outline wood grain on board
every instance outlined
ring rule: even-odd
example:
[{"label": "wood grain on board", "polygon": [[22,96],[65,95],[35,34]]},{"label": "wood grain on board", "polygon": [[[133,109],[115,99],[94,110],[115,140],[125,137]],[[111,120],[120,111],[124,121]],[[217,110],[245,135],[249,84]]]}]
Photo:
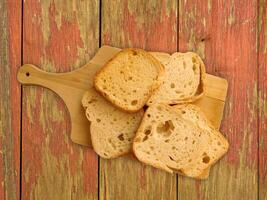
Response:
[{"label": "wood grain on board", "polygon": [[[122,0],[117,0],[113,1],[102,1],[102,28],[101,35],[102,45],[106,44],[117,47],[135,47],[144,48],[147,50],[172,52],[177,51],[177,2],[169,0],[156,1],[137,0],[139,1],[130,0],[126,1]],[[99,180],[100,184],[99,192],[100,199],[161,199],[176,199],[176,177],[164,172],[142,164],[128,157],[123,157],[118,159],[108,160],[101,159],[99,168],[100,172]]]},{"label": "wood grain on board", "polygon": [[2,0],[4,1],[0,1],[0,200],[9,199],[19,199],[20,189],[19,183],[20,173],[20,119],[21,103],[20,105],[21,98],[20,87],[16,79],[16,73],[18,68],[21,64],[21,1],[16,0],[10,1]]},{"label": "wood grain on board", "polygon": [[258,71],[259,79],[258,98],[259,114],[259,178],[259,200],[267,200],[267,0],[259,0],[258,26],[259,30],[258,31],[259,35],[258,40],[259,46],[258,57],[259,67]]},{"label": "wood grain on board", "polygon": [[203,1],[185,0],[179,0],[179,51],[185,51],[190,50],[198,52],[204,60],[207,67],[207,72],[226,78],[229,84],[228,93],[228,97],[226,103],[225,114],[221,130],[229,140],[230,148],[227,154],[218,164],[211,168],[209,180],[202,182],[182,177],[178,179],[178,199],[231,199],[235,198],[240,199],[257,199],[258,187],[257,180],[258,168],[257,164],[258,160],[257,113],[257,93],[255,94],[257,87],[257,6],[257,0],[229,0],[217,1],[207,0]]},{"label": "wood grain on board", "polygon": [[[96,155],[91,149],[74,144],[70,139],[69,135],[70,129],[70,121],[68,112],[62,100],[51,91],[32,86],[23,86],[22,133],[22,199],[97,199],[98,195],[98,160]],[[23,63],[32,63],[44,70],[50,72],[63,72],[70,71],[87,63],[97,50],[99,45],[99,1],[63,1],[55,0],[42,1],[28,0],[23,2]],[[69,93],[72,94],[70,89]]]}]

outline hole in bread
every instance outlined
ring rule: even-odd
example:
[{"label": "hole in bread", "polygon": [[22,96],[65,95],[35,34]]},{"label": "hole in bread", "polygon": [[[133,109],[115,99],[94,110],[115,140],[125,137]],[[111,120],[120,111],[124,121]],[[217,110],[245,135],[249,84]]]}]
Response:
[{"label": "hole in bread", "polygon": [[103,79],[103,82],[106,83],[106,79]]},{"label": "hole in bread", "polygon": [[132,53],[133,51],[133,55],[137,55],[137,52],[133,50]]},{"label": "hole in bread", "polygon": [[151,148],[149,149],[154,150],[154,147],[152,146],[149,147]]},{"label": "hole in bread", "polygon": [[115,119],[114,117],[113,121],[117,121],[116,117]]},{"label": "hole in bread", "polygon": [[193,139],[192,144],[195,144],[195,140],[194,141]]},{"label": "hole in bread", "polygon": [[171,140],[168,139],[164,141],[166,142],[164,143],[167,143]]},{"label": "hole in bread", "polygon": [[121,149],[119,149],[119,152],[122,153],[124,151]]},{"label": "hole in bread", "polygon": [[138,91],[135,89],[132,91],[135,93]]},{"label": "hole in bread", "polygon": [[169,157],[173,162],[174,160],[170,155]]},{"label": "hole in bread", "polygon": [[192,85],[192,81],[191,80],[188,84],[190,87]]},{"label": "hole in bread", "polygon": [[143,110],[146,111],[148,107],[147,105],[144,105]]},{"label": "hole in bread", "polygon": [[127,140],[130,142],[133,140],[130,138]]},{"label": "hole in bread", "polygon": [[172,146],[172,150],[175,150],[176,149],[175,146]]},{"label": "hole in bread", "polygon": [[188,139],[188,137],[185,137],[184,140],[187,141]]},{"label": "hole in bread", "polygon": [[123,134],[120,134],[118,137],[118,138],[120,141],[124,141],[124,137]]},{"label": "hole in bread", "polygon": [[146,135],[150,135],[151,133],[151,127],[149,127],[145,132],[144,134]]},{"label": "hole in bread", "polygon": [[129,124],[130,124],[128,120],[126,123]]},{"label": "hole in bread", "polygon": [[217,144],[219,147],[221,144],[221,142],[218,141]]},{"label": "hole in bread", "polygon": [[102,121],[100,119],[96,119],[96,120],[98,123]]},{"label": "hole in bread", "polygon": [[188,162],[191,162],[192,160],[193,159],[189,159]]},{"label": "hole in bread", "polygon": [[182,93],[182,92],[178,90],[174,91],[178,94]]},{"label": "hole in bread", "polygon": [[26,72],[26,76],[29,77],[30,75],[30,73],[28,72]]},{"label": "hole in bread", "polygon": [[139,102],[137,100],[133,100],[132,102],[131,100],[131,105],[135,105]]},{"label": "hole in bread", "polygon": [[147,134],[143,139],[142,142],[146,141],[148,138]]},{"label": "hole in bread", "polygon": [[120,71],[121,74],[123,74],[123,71]]},{"label": "hole in bread", "polygon": [[175,88],[175,84],[173,83],[171,83],[170,87],[173,88]]},{"label": "hole in bread", "polygon": [[146,114],[148,115],[146,116],[150,118],[152,116],[150,114]]},{"label": "hole in bread", "polygon": [[196,63],[196,58],[194,57],[192,57],[192,62],[195,63]]},{"label": "hole in bread", "polygon": [[103,152],[104,156],[108,156],[105,152],[104,154]]},{"label": "hole in bread", "polygon": [[206,157],[205,155],[202,159],[203,163],[207,164],[208,162],[209,164],[210,158],[210,157],[206,155]]},{"label": "hole in bread", "polygon": [[88,104],[90,104],[97,101],[96,99],[90,99],[92,100],[88,101]]},{"label": "hole in bread", "polygon": [[162,135],[166,137],[170,136],[172,131],[174,130],[174,126],[172,121],[170,120],[166,121],[164,123],[160,123],[157,127],[157,132],[160,134],[164,134]]},{"label": "hole in bread", "polygon": [[185,114],[187,112],[183,110],[182,109],[182,114]]},{"label": "hole in bread", "polygon": [[127,79],[129,80],[132,80],[133,78],[131,76]]},{"label": "hole in bread", "polygon": [[139,141],[140,143],[141,139],[140,137],[136,137],[134,140],[134,142],[138,143]]}]

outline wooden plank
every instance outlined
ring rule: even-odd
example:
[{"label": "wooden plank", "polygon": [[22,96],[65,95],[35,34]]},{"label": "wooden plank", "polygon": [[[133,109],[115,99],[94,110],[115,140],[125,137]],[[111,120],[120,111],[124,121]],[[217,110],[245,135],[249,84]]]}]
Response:
[{"label": "wooden plank", "polygon": [[[98,199],[98,159],[95,153],[90,149],[74,144],[69,138],[70,126],[69,115],[61,99],[48,90],[32,86],[24,86],[23,90],[22,149],[22,199]],[[49,72],[65,72],[79,67],[87,63],[97,50],[99,45],[99,1],[41,1],[29,0],[24,2],[23,31],[23,63],[32,63]]]},{"label": "wooden plank", "polygon": [[16,72],[21,63],[21,10],[22,6],[21,1],[16,0],[12,1],[5,1],[0,1],[0,31],[1,29],[0,38],[0,111],[0,199],[19,199],[20,188],[19,187],[20,169],[19,171],[20,161],[20,102],[21,98],[20,87],[16,79]]},{"label": "wooden plank", "polygon": [[[137,1],[131,0],[126,1],[122,0],[117,0],[113,1],[102,1],[102,30],[101,34],[102,44],[106,44],[117,47],[136,47],[143,48],[154,51],[165,51],[170,52],[177,51],[177,2],[169,0],[165,1],[149,1],[141,0]],[[139,163],[135,158],[123,157],[113,160],[107,160],[101,159],[100,164],[100,199],[176,199],[176,177],[164,172]]]},{"label": "wooden plank", "polygon": [[259,111],[259,200],[267,200],[267,0],[259,0],[259,12],[258,16],[259,16],[258,20],[259,30],[258,29],[259,37],[259,54],[258,58],[259,66],[258,72],[259,76],[258,101]]},{"label": "wooden plank", "polygon": [[258,188],[257,179],[258,158],[257,149],[258,145],[257,128],[257,96],[255,100],[253,95],[257,87],[257,47],[256,43],[257,19],[257,0],[207,0],[203,1],[189,0],[179,0],[179,51],[193,50],[199,53],[204,60],[206,64],[208,72],[226,78],[229,83],[228,97],[226,103],[225,115],[221,129],[228,139],[230,144],[230,149],[226,156],[215,166],[211,168],[210,176],[207,181],[196,181],[186,178],[179,178],[178,187],[178,199],[251,199],[249,200],[257,199]]}]

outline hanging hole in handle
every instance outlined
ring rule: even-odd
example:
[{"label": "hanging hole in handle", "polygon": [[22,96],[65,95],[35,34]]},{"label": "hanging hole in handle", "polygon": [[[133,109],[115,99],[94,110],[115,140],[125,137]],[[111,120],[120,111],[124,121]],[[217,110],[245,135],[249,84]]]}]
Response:
[{"label": "hanging hole in handle", "polygon": [[29,77],[30,75],[30,73],[28,72],[26,72],[26,76]]}]

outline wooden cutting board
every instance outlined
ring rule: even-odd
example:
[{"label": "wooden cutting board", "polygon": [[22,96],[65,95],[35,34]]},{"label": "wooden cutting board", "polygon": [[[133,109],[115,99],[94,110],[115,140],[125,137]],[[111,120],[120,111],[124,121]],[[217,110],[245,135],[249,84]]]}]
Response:
[{"label": "wooden cutting board", "polygon": [[[97,53],[89,63],[78,69],[71,72],[63,73],[50,73],[43,71],[31,64],[26,64],[19,68],[17,77],[20,83],[30,85],[37,85],[45,87],[53,91],[61,97],[65,103],[70,115],[71,121],[71,138],[73,142],[87,146],[91,146],[90,135],[90,124],[86,118],[84,110],[81,104],[81,99],[85,91],[91,87],[93,87],[93,78],[95,73],[110,59],[121,49],[108,46],[102,46]],[[206,94],[201,99],[194,103],[195,104],[201,107],[215,127],[219,129],[223,113],[225,101],[228,85],[226,80],[209,74],[206,75]]]}]

